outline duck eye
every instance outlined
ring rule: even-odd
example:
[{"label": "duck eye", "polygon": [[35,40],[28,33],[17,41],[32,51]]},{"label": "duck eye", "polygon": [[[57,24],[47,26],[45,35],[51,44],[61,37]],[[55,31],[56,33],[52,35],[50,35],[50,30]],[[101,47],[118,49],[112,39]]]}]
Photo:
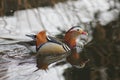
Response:
[{"label": "duck eye", "polygon": [[79,29],[76,30],[79,31]]}]

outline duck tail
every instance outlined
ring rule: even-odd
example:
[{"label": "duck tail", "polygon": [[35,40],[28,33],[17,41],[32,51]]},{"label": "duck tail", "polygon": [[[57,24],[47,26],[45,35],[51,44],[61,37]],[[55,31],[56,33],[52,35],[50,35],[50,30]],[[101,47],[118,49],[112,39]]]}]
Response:
[{"label": "duck tail", "polygon": [[26,34],[26,36],[31,38],[35,40],[36,36],[37,35],[31,34]]}]

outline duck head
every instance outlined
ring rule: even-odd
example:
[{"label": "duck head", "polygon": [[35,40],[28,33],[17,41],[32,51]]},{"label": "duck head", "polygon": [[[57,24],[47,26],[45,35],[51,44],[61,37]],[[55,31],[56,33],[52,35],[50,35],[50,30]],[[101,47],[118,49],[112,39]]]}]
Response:
[{"label": "duck head", "polygon": [[46,42],[47,42],[46,36],[47,38],[46,33],[46,31],[44,30],[42,31],[37,34],[35,40],[36,38],[36,49],[37,51],[40,46],[41,45],[45,43]]},{"label": "duck head", "polygon": [[86,33],[82,28],[78,27],[80,26],[76,26],[71,28],[66,32],[64,39],[65,43],[72,49],[73,48],[77,45],[76,42],[77,42],[77,38],[81,35],[87,35],[87,31]]}]

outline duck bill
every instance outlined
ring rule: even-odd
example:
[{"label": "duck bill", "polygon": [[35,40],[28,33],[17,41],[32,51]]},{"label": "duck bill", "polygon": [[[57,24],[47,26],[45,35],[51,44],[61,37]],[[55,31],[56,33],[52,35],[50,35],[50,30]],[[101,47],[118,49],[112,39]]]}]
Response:
[{"label": "duck bill", "polygon": [[84,31],[80,34],[87,35],[88,35],[88,33]]}]

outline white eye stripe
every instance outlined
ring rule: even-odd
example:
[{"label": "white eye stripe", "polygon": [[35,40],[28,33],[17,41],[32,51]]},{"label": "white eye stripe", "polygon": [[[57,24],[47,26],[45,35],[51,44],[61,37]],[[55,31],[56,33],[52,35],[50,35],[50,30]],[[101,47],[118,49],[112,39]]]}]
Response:
[{"label": "white eye stripe", "polygon": [[79,27],[75,27],[69,31],[79,31],[77,30],[82,31],[84,30]]}]

